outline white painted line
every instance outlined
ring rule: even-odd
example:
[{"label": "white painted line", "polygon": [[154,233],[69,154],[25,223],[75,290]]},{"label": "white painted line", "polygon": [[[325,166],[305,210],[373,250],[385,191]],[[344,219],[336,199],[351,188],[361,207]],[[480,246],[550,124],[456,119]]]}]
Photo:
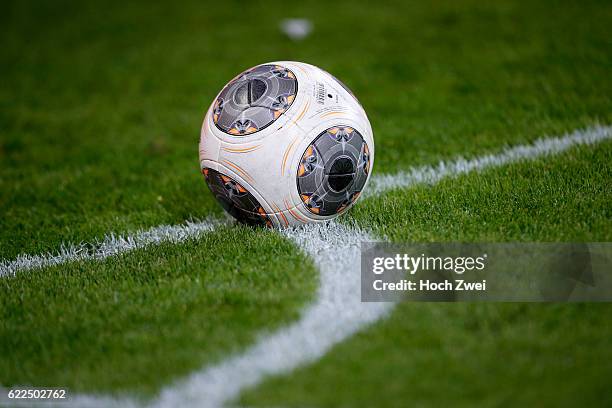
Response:
[{"label": "white painted line", "polygon": [[[261,336],[259,341],[243,353],[225,360],[219,364],[193,374],[181,382],[164,388],[157,399],[149,404],[153,407],[177,407],[181,406],[218,407],[239,395],[240,391],[259,382],[266,375],[287,372],[299,365],[317,360],[335,344],[343,340],[369,323],[377,320],[393,307],[393,303],[361,303],[360,298],[360,242],[373,240],[371,236],[361,230],[331,222],[282,230],[281,233],[294,242],[313,259],[320,272],[320,284],[315,302],[306,309],[298,321],[275,333]],[[69,405],[83,407],[102,407],[111,406],[132,407],[137,403],[129,398],[122,399],[118,398],[81,395],[71,398]]]},{"label": "white painted line", "polygon": [[369,323],[377,320],[392,308],[393,303],[362,303],[360,292],[360,243],[365,240],[372,240],[368,233],[332,222],[324,224],[315,224],[282,231],[283,235],[290,239],[311,256],[320,272],[320,285],[315,302],[306,309],[298,321],[270,335],[264,336],[245,352],[225,360],[219,364],[192,375],[181,384],[164,388],[159,397],[152,405],[158,407],[196,406],[205,407],[218,407],[236,397],[245,388],[256,385],[264,376],[287,372],[300,365],[319,359],[335,344],[345,339]]},{"label": "white painted line", "polygon": [[[345,339],[369,323],[377,320],[393,308],[394,303],[362,303],[360,291],[360,242],[374,240],[366,232],[332,222],[281,230],[282,234],[294,242],[313,259],[320,272],[320,283],[315,302],[306,309],[298,321],[272,334],[264,335],[243,353],[227,359],[216,365],[194,373],[179,383],[164,387],[157,399],[146,404],[153,407],[218,407],[238,396],[241,391],[260,382],[265,375],[287,372],[300,365],[317,360],[335,344]],[[89,407],[138,407],[138,402],[132,399],[90,395],[74,395],[64,403],[56,404],[60,406]]]},{"label": "white painted line", "polygon": [[515,146],[504,149],[500,153],[486,155],[467,160],[463,158],[458,158],[450,162],[441,162],[436,166],[427,166],[415,168],[404,172],[373,177],[369,186],[364,192],[365,197],[374,196],[393,189],[409,187],[418,184],[434,184],[446,177],[455,177],[473,171],[480,171],[492,167],[498,167],[510,163],[536,159],[545,156],[557,154],[579,145],[591,145],[612,138],[612,126],[605,126],[597,125],[583,130],[577,130],[561,137],[554,137],[538,139],[532,144]]},{"label": "white painted line", "polygon": [[163,225],[140,231],[124,236],[112,234],[106,235],[102,240],[93,243],[63,246],[58,252],[39,255],[32,255],[24,254],[19,256],[14,260],[0,262],[0,278],[7,276],[14,276],[17,272],[63,264],[69,262],[84,260],[100,260],[151,245],[157,245],[165,242],[178,243],[191,238],[196,238],[205,233],[213,230],[223,222],[210,219],[202,222],[187,222],[186,224],[173,226]]},{"label": "white painted line", "polygon": [[[279,231],[293,241],[312,258],[319,269],[321,284],[314,303],[307,308],[298,321],[274,333],[262,336],[252,347],[215,365],[203,369],[172,385],[165,387],[150,405],[156,407],[194,406],[217,407],[233,400],[245,389],[256,385],[269,375],[285,373],[305,363],[314,361],[322,356],[333,346],[388,313],[395,304],[389,303],[360,303],[359,242],[373,239],[366,232],[333,222]],[[456,176],[472,171],[478,171],[511,163],[560,153],[574,146],[592,144],[612,138],[612,127],[596,126],[588,129],[577,131],[559,138],[540,139],[533,144],[509,148],[496,155],[489,155],[469,160],[462,159],[432,167],[422,167],[390,176],[382,176],[374,178],[370,187],[370,196],[397,188],[404,188],[420,183],[435,183],[443,178]],[[80,395],[71,397],[70,405],[83,407],[138,406],[138,401],[128,398]],[[191,237],[200,234],[183,231],[181,236]],[[208,231],[215,227],[212,223],[203,229]],[[146,246],[158,241],[150,239],[146,240]],[[115,249],[117,253],[126,252],[122,249]],[[98,259],[92,255],[85,259]],[[192,228],[185,226],[167,228]],[[74,258],[66,257],[64,263]],[[20,268],[12,269],[13,274]]]}]

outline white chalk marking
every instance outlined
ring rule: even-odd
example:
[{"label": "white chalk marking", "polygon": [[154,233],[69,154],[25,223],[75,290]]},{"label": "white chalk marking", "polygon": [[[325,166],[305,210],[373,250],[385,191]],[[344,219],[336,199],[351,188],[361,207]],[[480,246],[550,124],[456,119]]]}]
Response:
[{"label": "white chalk marking", "polygon": [[202,222],[188,222],[183,225],[170,226],[166,225],[157,226],[143,231],[138,231],[126,236],[111,234],[106,235],[102,240],[87,244],[82,244],[62,246],[58,252],[39,255],[22,254],[13,260],[0,262],[0,278],[7,276],[13,276],[18,272],[64,264],[64,263],[82,260],[101,260],[137,249],[152,245],[157,245],[165,242],[178,243],[191,238],[196,238],[205,233],[213,230],[223,222],[210,219]]},{"label": "white chalk marking", "polygon": [[503,150],[497,154],[490,154],[470,159],[458,158],[450,162],[441,162],[436,166],[424,166],[401,172],[373,177],[369,186],[364,192],[365,197],[377,195],[394,189],[405,188],[418,184],[434,184],[446,177],[455,177],[473,171],[480,171],[493,167],[498,167],[508,164],[525,160],[531,160],[550,155],[558,154],[578,145],[591,145],[612,138],[612,126],[605,126],[597,125],[586,129],[574,131],[561,137],[542,138],[537,140],[532,144],[514,146]]},{"label": "white chalk marking", "polygon": [[333,222],[282,230],[283,234],[311,256],[319,270],[321,280],[315,302],[306,309],[298,321],[270,335],[263,337],[243,353],[227,359],[218,364],[190,376],[184,383],[164,388],[159,397],[152,405],[158,407],[191,406],[218,407],[239,395],[242,389],[258,384],[264,376],[287,372],[300,365],[319,359],[335,344],[345,339],[369,323],[377,320],[392,308],[393,303],[362,303],[360,291],[360,242],[372,239],[367,233]]}]

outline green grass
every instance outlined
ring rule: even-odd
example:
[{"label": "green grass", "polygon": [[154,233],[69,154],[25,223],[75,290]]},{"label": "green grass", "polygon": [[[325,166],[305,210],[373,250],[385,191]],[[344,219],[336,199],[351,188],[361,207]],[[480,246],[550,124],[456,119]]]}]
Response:
[{"label": "green grass", "polygon": [[612,241],[612,142],[606,141],[595,147],[589,146],[578,147],[558,157],[546,157],[534,162],[522,162],[478,173],[472,173],[455,178],[447,178],[432,186],[420,185],[410,189],[398,190],[367,200],[353,210],[348,221],[369,229],[393,242],[511,242],[515,241],[574,242]]},{"label": "green grass", "polygon": [[255,231],[246,227],[233,227],[211,232],[202,238],[177,245],[170,244],[139,250],[99,262],[79,262],[19,274],[14,278],[0,280],[0,384],[7,386],[29,384],[47,387],[66,387],[72,392],[129,392],[144,396],[151,395],[161,387],[252,343],[258,333],[276,328],[297,318],[306,301],[312,297],[317,281],[313,266],[295,247],[272,231]]},{"label": "green grass", "polygon": [[[609,346],[612,327],[609,317],[612,304],[561,304],[421,303],[403,302],[389,318],[376,324],[336,347],[319,361],[283,377],[275,377],[243,395],[240,401],[244,406],[328,407],[475,406],[609,406],[612,401],[608,379],[612,374],[612,351]],[[478,174],[470,174],[455,180],[448,179],[432,187],[419,187],[370,200],[353,213],[354,219],[397,242],[446,241],[464,242],[521,241],[610,241],[612,234],[611,180],[612,142],[593,148],[573,149],[570,153],[532,163],[520,163]]]},{"label": "green grass", "polygon": [[335,348],[321,360],[286,377],[269,380],[254,391],[247,392],[240,401],[244,406],[323,407],[416,407],[531,406],[546,407],[609,406],[612,401],[608,379],[612,373],[609,361],[612,357],[609,345],[612,328],[609,319],[610,305],[508,304],[404,303],[399,305],[390,318],[376,324]]},{"label": "green grass", "polygon": [[[197,144],[203,114],[222,85],[246,67],[272,60],[299,60],[318,65],[336,75],[356,93],[371,118],[376,140],[375,173],[387,173],[462,155],[471,156],[598,123],[612,124],[611,46],[612,7],[606,1],[460,1],[365,3],[343,2],[297,2],[289,8],[264,2],[92,2],[8,2],[0,18],[0,259],[57,250],[63,242],[88,242],[109,232],[119,233],[222,214],[198,172]],[[317,276],[304,256],[272,231],[233,227],[178,245],[147,248],[100,262],[82,262],[29,272],[0,282],[0,384],[62,385],[77,391],[126,391],[148,396],[173,380],[249,345],[258,333],[291,322],[313,294]],[[566,404],[611,399],[602,382],[610,376],[606,341],[610,334],[607,305],[444,305],[404,304],[389,318],[338,347],[322,361],[283,379],[277,378],[243,398],[248,403],[283,405],[448,405],[451,395],[464,405]],[[360,203],[345,219],[395,240],[450,241],[611,240],[610,143],[598,147],[576,149],[561,158],[511,166],[389,194]],[[307,17],[315,24],[312,35],[298,44],[280,35],[277,24],[285,17]]]},{"label": "green grass", "polygon": [[[612,10],[607,2],[483,2],[451,1],[414,4],[400,1],[380,7],[350,2],[296,3],[290,13],[283,7],[269,7],[268,3],[202,2],[160,3],[109,2],[102,7],[95,2],[38,3],[18,2],[7,5],[1,21],[0,52],[0,189],[0,258],[11,258],[23,252],[36,253],[57,248],[62,241],[90,240],[109,231],[121,232],[163,223],[178,223],[189,217],[200,218],[220,211],[205,187],[198,169],[197,139],[204,112],[220,88],[238,72],[254,64],[277,59],[301,60],[319,65],[338,76],[354,90],[370,115],[376,137],[376,172],[388,172],[461,154],[471,155],[597,122],[612,123],[610,98],[612,86],[609,76],[612,60],[608,39]],[[315,28],[311,37],[298,44],[286,40],[278,30],[278,22],[291,14],[312,19]],[[234,23],[237,14],[256,25]]]}]

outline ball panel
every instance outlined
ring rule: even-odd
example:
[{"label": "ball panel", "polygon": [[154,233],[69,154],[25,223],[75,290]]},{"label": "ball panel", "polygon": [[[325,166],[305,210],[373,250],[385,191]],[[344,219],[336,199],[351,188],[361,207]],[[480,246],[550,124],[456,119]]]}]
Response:
[{"label": "ball panel", "polygon": [[300,198],[310,212],[322,216],[327,216],[337,214],[343,211],[356,201],[367,180],[370,167],[370,158],[368,146],[361,134],[353,128],[348,126],[335,126],[327,129],[316,137],[303,154],[297,170],[297,187]]},{"label": "ball panel", "polygon": [[[271,227],[274,226],[283,227],[308,223],[312,221],[302,214],[295,206],[291,206],[288,200],[285,199],[281,204],[272,203],[268,204],[273,211],[266,211],[263,205],[257,199],[245,186],[246,184],[238,181],[233,177],[228,176],[222,172],[209,167],[204,167],[202,171],[208,186],[215,197],[226,211],[239,222],[250,225]],[[220,165],[219,170],[224,169]]]},{"label": "ball panel", "polygon": [[217,128],[228,134],[236,136],[244,136],[254,133],[267,127],[275,121],[291,106],[297,94],[298,84],[295,74],[289,69],[279,65],[265,64],[253,68],[244,72],[225,86],[213,104],[212,119]]},{"label": "ball panel", "polygon": [[[234,130],[225,122],[227,130],[221,128],[221,101],[215,100],[208,111],[202,131],[200,147],[201,168],[210,168],[228,177],[245,189],[254,199],[256,204],[238,206],[238,213],[229,206],[227,196],[224,203],[219,193],[215,194],[230,214],[244,222],[261,225],[262,208],[269,221],[268,225],[283,226],[322,221],[333,218],[353,204],[365,186],[373,163],[374,149],[372,130],[366,115],[350,93],[329,74],[312,65],[288,61],[269,62],[239,75],[227,87],[240,81],[244,76],[259,68],[266,72],[266,67],[283,67],[294,76],[296,85],[294,98],[273,120],[274,125],[255,130],[247,123],[235,123]],[[255,75],[250,81],[237,85],[231,97],[234,105],[247,106],[240,114],[250,114],[250,109],[260,109],[258,100],[263,100],[270,87]],[[320,136],[337,127],[333,140],[325,140]],[[314,159],[321,159],[322,169],[316,167],[307,169]],[[232,190],[230,184],[223,193],[226,197]],[[303,173],[300,188],[299,171]],[[307,178],[307,172],[314,173]],[[310,146],[311,151],[304,157]]]},{"label": "ball panel", "polygon": [[[277,63],[290,68],[297,74],[300,86],[299,101],[300,105],[292,108],[294,114],[292,118],[296,125],[300,127],[306,134],[313,137],[327,127],[337,123],[343,123],[359,130],[369,146],[373,150],[373,140],[371,126],[363,109],[353,95],[330,74],[319,68],[306,63],[281,61]],[[309,103],[304,114],[298,115],[306,99]]]},{"label": "ball panel", "polygon": [[211,109],[210,108],[206,115],[202,125],[199,146],[199,157],[201,164],[201,168],[205,167],[202,163],[202,161],[207,160],[217,161],[218,160],[220,145],[221,141],[214,136],[213,132],[218,130],[207,119],[211,113]]},{"label": "ball panel", "polygon": [[[230,170],[229,175],[238,175],[238,180],[246,183],[245,187],[255,193],[256,197],[265,197],[265,202],[259,201],[269,212],[276,212],[271,203],[278,203],[279,207],[283,207],[283,200],[290,197],[291,190],[295,188],[295,166],[291,161],[295,152],[302,153],[303,149],[298,150],[298,144],[307,137],[299,127],[288,125],[263,139],[256,139],[252,141],[247,137],[244,143],[236,144],[222,141],[217,162],[225,168]],[[222,168],[217,170],[225,172]]]},{"label": "ball panel", "polygon": [[210,168],[203,168],[202,172],[209,188],[215,197],[227,212],[239,221],[251,225],[272,226],[272,221],[264,209],[253,195],[244,187],[239,183],[230,177]]}]

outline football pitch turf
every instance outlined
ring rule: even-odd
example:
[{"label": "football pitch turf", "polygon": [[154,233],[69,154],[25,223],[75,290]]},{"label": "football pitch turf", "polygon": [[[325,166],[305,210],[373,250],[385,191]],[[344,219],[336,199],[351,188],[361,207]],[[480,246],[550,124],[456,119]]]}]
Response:
[{"label": "football pitch turf", "polygon": [[[612,8],[609,2],[507,2],[448,1],[416,4],[400,2],[374,7],[372,3],[300,3],[288,10],[265,3],[111,3],[104,6],[85,2],[9,4],[1,17],[0,70],[0,260],[59,251],[62,245],[96,241],[110,233],[125,234],[166,224],[225,217],[198,172],[197,144],[203,113],[224,83],[243,69],[270,60],[298,60],[318,65],[337,76],[355,92],[372,122],[376,145],[374,177],[462,157],[472,158],[545,137],[612,123],[612,42]],[[277,231],[224,224],[211,232],[174,243],[149,246],[101,260],[80,260],[0,278],[0,386],[65,387],[76,393],[134,395],[146,399],[198,369],[215,364],[247,348],[260,337],[298,320],[317,293],[319,274],[311,258]],[[242,394],[237,401],[248,406],[354,406],[535,405],[539,406],[612,405],[609,382],[612,372],[610,304],[448,304],[401,302],[389,315],[331,349],[323,358],[287,374],[276,375]],[[612,141],[576,146],[556,156],[514,163],[368,197],[338,221],[395,242],[511,242],[550,241],[591,242],[612,240]],[[299,43],[287,41],[277,28],[281,19],[294,16],[309,18],[315,26],[312,35]]]}]

